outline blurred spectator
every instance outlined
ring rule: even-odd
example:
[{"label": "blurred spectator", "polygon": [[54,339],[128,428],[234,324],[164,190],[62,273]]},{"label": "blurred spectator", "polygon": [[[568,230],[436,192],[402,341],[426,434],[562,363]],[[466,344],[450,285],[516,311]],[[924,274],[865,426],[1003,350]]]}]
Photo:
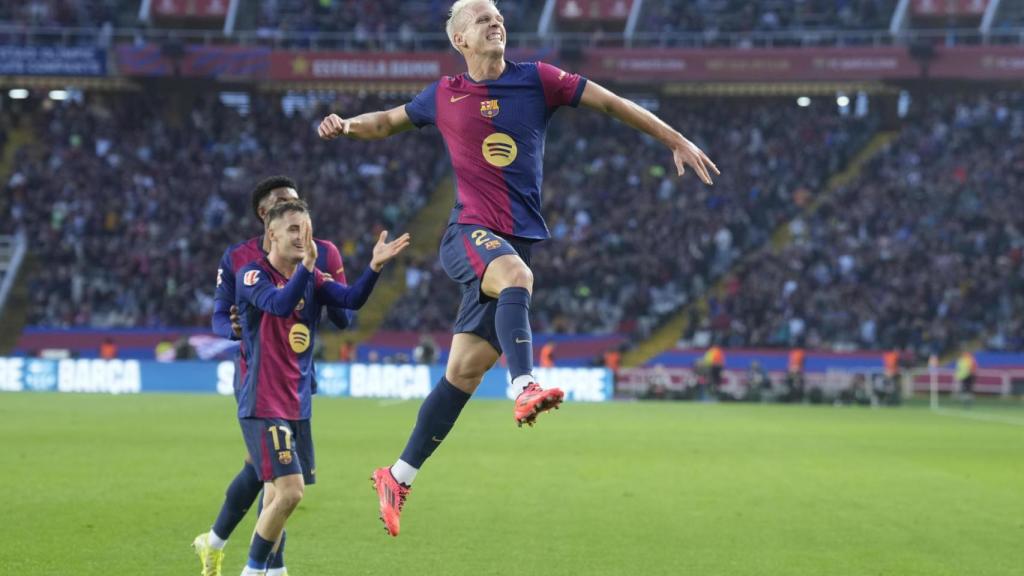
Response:
[{"label": "blurred spectator", "polygon": [[611,349],[605,352],[603,356],[603,365],[614,373],[618,371],[621,365],[621,356],[622,354],[620,350],[616,348],[617,349]]},{"label": "blurred spectator", "polygon": [[354,362],[356,359],[356,347],[354,343],[348,340],[344,340],[339,346],[338,355],[338,362]]},{"label": "blurred spectator", "polygon": [[710,388],[710,392],[713,396],[717,396],[723,383],[723,373],[726,362],[725,354],[720,346],[715,345],[708,349],[704,356],[703,363],[707,369],[708,381]]},{"label": "blurred spectator", "polygon": [[955,375],[959,393],[963,399],[970,399],[973,394],[973,389],[976,377],[977,367],[977,363],[972,353],[968,351],[964,351],[959,357],[956,364]]},{"label": "blurred spectator", "polygon": [[902,384],[902,380],[900,368],[901,355],[898,350],[890,350],[883,353],[883,374],[886,381],[886,389],[896,393],[897,398]]},{"label": "blurred spectator", "polygon": [[550,368],[555,366],[556,362],[555,354],[556,344],[552,341],[548,341],[540,348],[539,355],[539,366],[542,368]]},{"label": "blurred spectator", "polygon": [[111,337],[106,337],[100,345],[99,354],[100,358],[108,360],[116,358],[118,354],[118,348]]},{"label": "blurred spectator", "polygon": [[746,391],[745,400],[753,402],[765,401],[771,399],[771,381],[767,373],[758,361],[753,361],[750,366],[744,380]]},{"label": "blurred spectator", "polygon": [[413,355],[414,363],[431,365],[436,363],[438,359],[438,347],[432,336],[428,334],[421,335],[419,343],[414,350]]},{"label": "blurred spectator", "polygon": [[155,359],[159,362],[173,362],[176,358],[176,349],[174,343],[166,339],[160,341],[156,346],[154,351]]}]

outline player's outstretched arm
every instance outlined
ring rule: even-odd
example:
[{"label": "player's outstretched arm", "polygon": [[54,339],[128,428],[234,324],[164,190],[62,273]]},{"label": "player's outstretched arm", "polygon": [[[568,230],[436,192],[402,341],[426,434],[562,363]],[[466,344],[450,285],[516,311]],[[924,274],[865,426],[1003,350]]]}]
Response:
[{"label": "player's outstretched arm", "polygon": [[368,268],[352,286],[346,287],[332,281],[323,282],[318,288],[320,296],[326,305],[354,309],[359,309],[364,305],[372,291],[384,264],[395,257],[407,248],[410,242],[410,236],[408,232],[391,242],[387,242],[387,231],[383,231],[374,247],[372,260]]},{"label": "player's outstretched arm", "polygon": [[370,266],[375,272],[380,272],[384,264],[396,257],[409,246],[411,239],[410,233],[406,233],[390,242],[387,242],[388,232],[385,230],[380,233],[378,240],[373,250]]},{"label": "player's outstretched arm", "polygon": [[636,129],[651,135],[672,150],[678,175],[683,176],[687,165],[691,166],[704,183],[709,185],[713,184],[710,172],[720,175],[720,171],[707,155],[702,150],[681,134],[649,111],[629,100],[621,97],[604,88],[592,80],[588,80],[580,100],[581,104],[609,115]]},{"label": "player's outstretched arm", "polygon": [[335,114],[331,114],[324,118],[318,129],[319,137],[325,140],[332,140],[341,136],[361,140],[370,140],[381,139],[410,129],[414,127],[405,110],[405,106],[401,105],[390,110],[366,113],[353,118],[345,119]]}]

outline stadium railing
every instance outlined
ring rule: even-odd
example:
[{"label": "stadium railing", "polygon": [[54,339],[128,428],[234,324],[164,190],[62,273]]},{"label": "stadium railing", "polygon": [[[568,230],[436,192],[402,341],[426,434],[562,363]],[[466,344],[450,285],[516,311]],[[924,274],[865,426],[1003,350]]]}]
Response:
[{"label": "stadium railing", "polygon": [[[887,30],[859,30],[815,29],[739,32],[648,32],[632,34],[564,32],[540,35],[535,33],[509,33],[508,48],[549,48],[559,50],[586,47],[677,48],[824,47],[909,45],[924,42],[949,46],[990,44],[1005,45],[1024,45],[1024,27],[984,32],[973,29],[939,30],[935,29],[905,30],[894,34]],[[124,43],[156,43],[227,44],[272,48],[295,48],[318,50],[362,51],[445,50],[450,46],[445,33],[377,34],[369,41],[359,41],[349,32],[294,32],[258,30],[236,31],[229,36],[218,30],[146,28],[113,28],[27,27],[0,23],[0,44],[75,46],[107,46]]]},{"label": "stadium railing", "polygon": [[2,314],[8,297],[27,250],[27,242],[24,233],[20,231],[16,234],[0,236],[0,314]]}]

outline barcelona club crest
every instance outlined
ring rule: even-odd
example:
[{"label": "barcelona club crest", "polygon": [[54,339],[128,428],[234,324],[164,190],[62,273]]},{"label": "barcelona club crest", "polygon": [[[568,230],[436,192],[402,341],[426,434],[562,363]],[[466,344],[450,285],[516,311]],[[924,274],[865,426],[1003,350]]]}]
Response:
[{"label": "barcelona club crest", "polygon": [[488,100],[482,101],[480,111],[481,115],[487,118],[495,118],[500,112],[498,100]]},{"label": "barcelona club crest", "polygon": [[279,451],[278,454],[279,463],[282,465],[287,465],[291,464],[292,460],[292,455],[290,451]]}]

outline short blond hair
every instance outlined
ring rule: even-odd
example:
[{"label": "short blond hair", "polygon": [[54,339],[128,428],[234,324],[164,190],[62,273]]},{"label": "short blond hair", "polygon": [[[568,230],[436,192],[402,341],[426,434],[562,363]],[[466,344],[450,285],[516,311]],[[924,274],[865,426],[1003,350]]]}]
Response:
[{"label": "short blond hair", "polygon": [[[456,22],[460,20],[465,9],[471,5],[481,2],[489,2],[493,6],[497,6],[497,0],[456,0],[451,7],[449,11],[449,16],[446,23],[446,32],[452,46],[461,53],[459,47],[455,44],[454,35],[456,32]],[[459,32],[465,26],[459,25]]]}]

